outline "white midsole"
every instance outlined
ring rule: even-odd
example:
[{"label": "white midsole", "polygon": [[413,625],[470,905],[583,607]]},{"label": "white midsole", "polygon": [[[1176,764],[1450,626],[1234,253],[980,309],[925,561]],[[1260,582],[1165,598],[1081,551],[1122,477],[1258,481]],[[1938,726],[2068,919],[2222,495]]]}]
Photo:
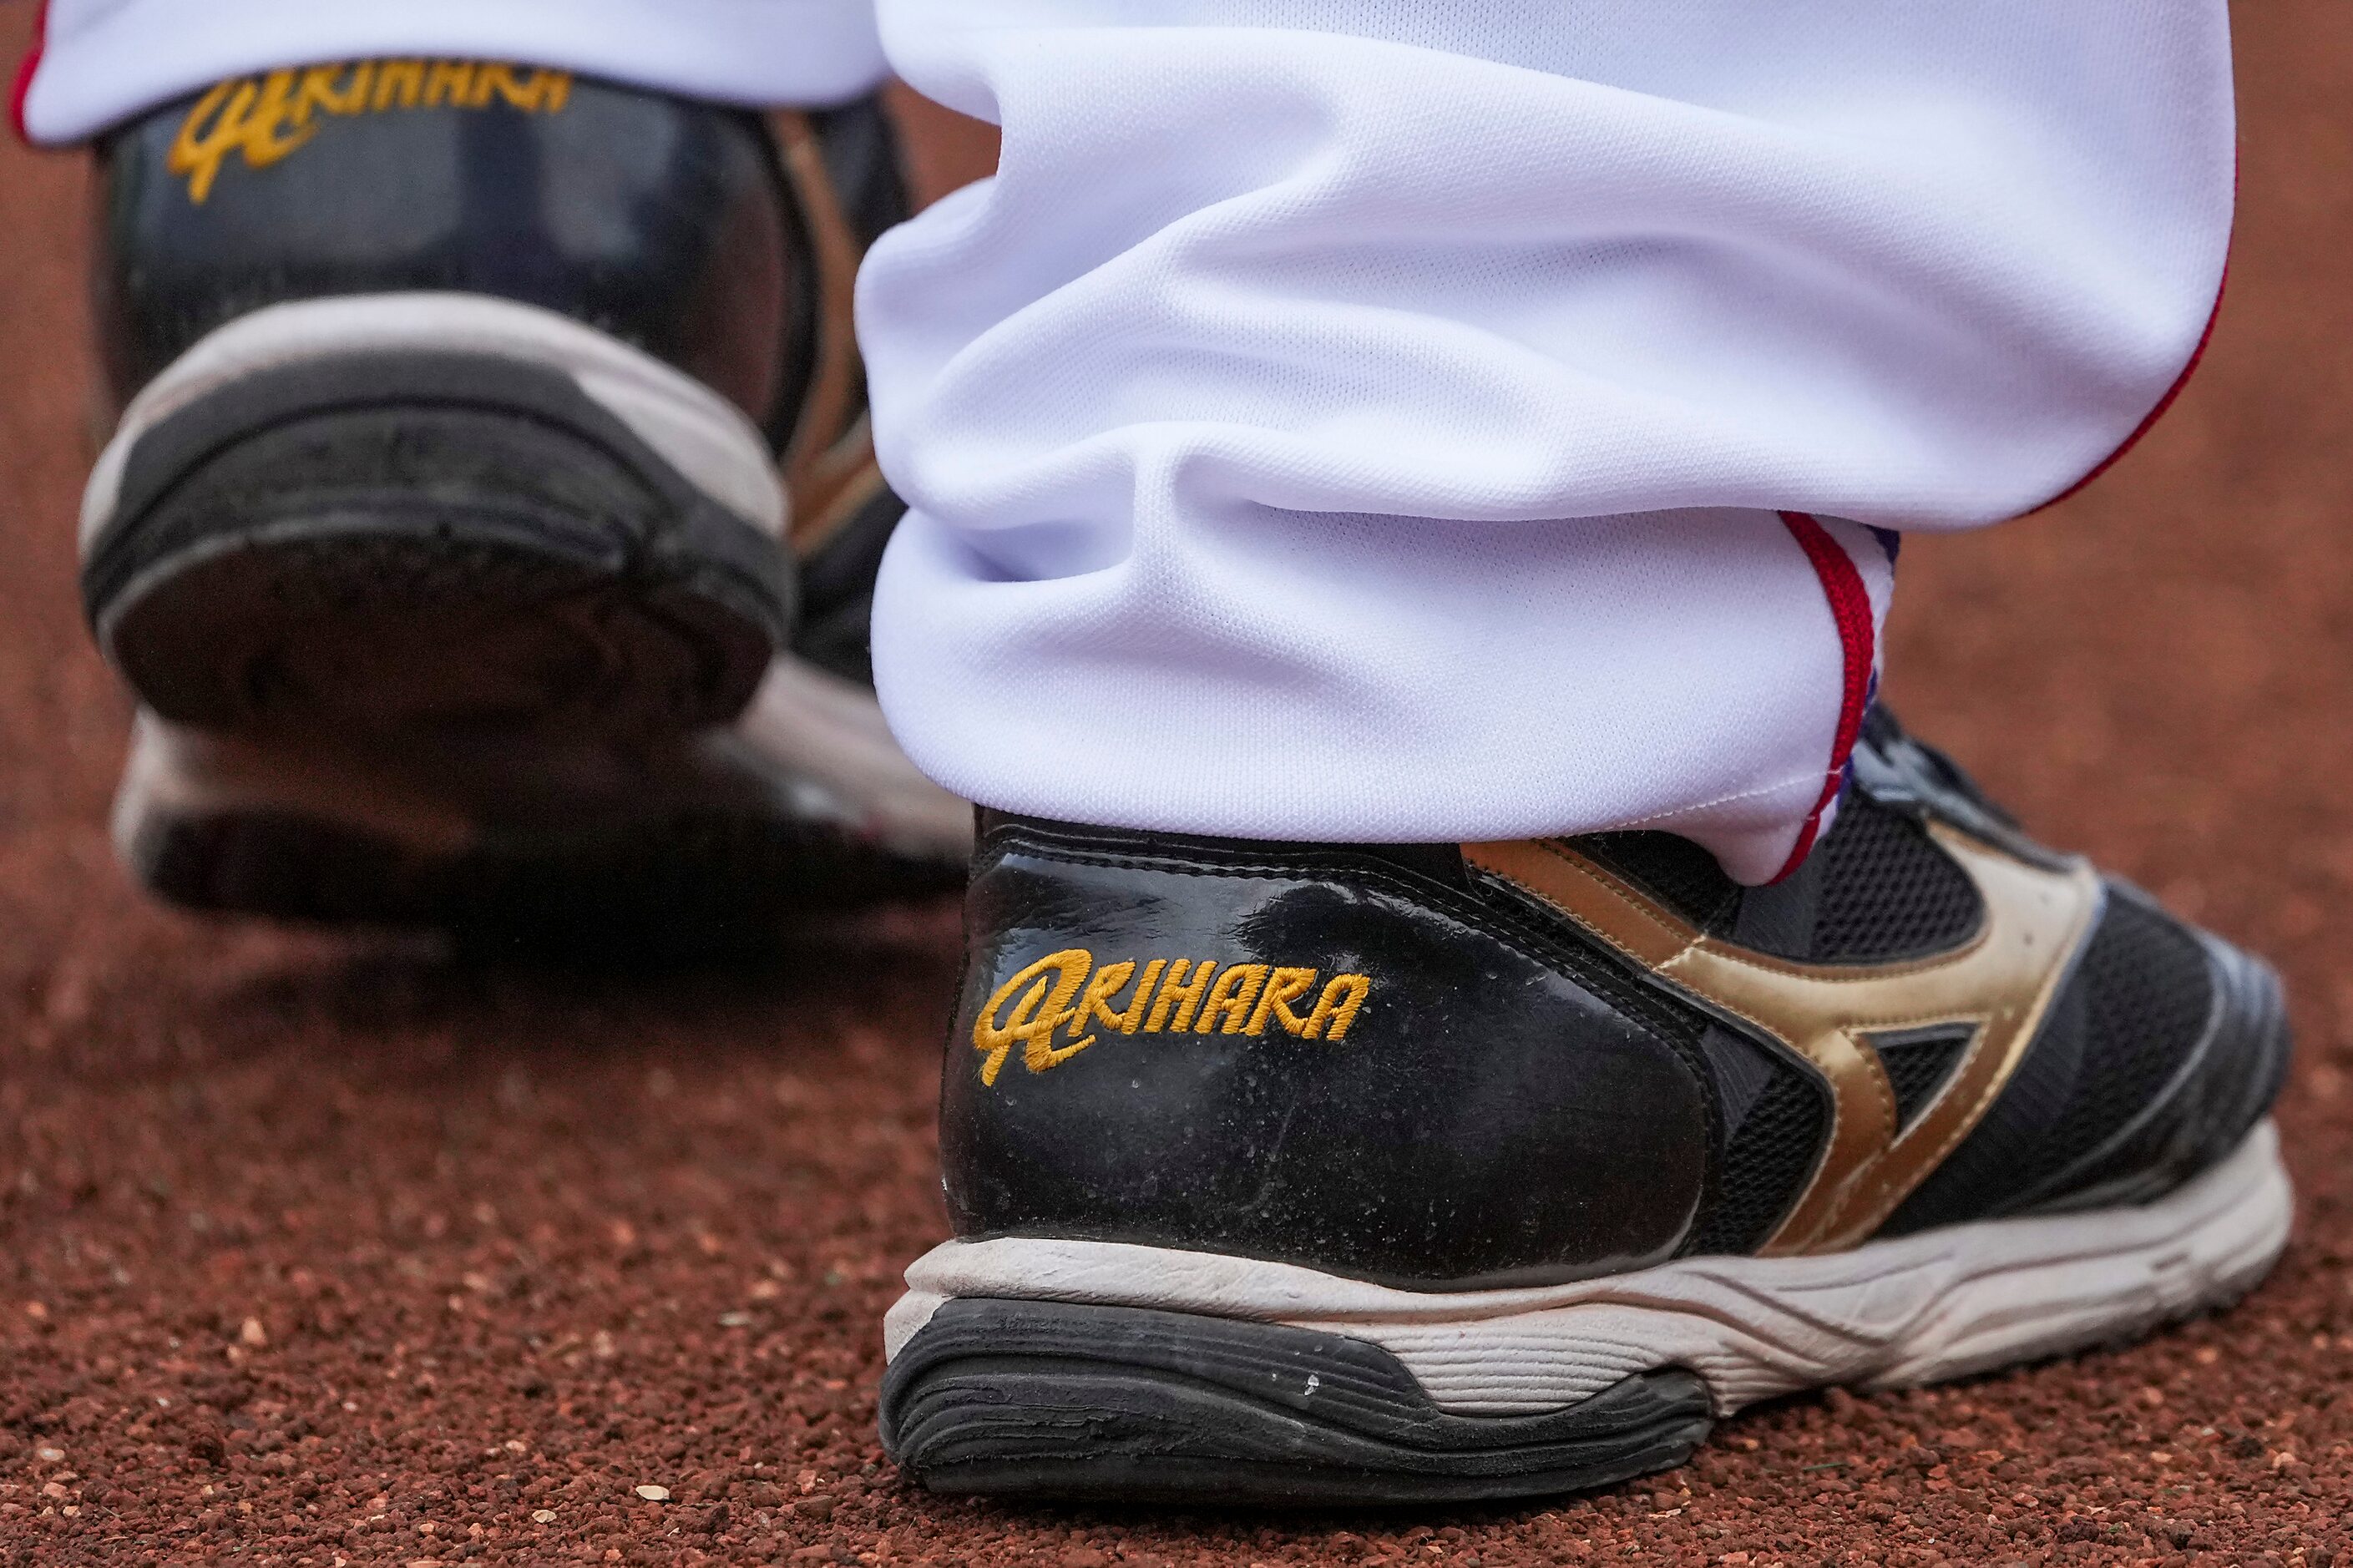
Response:
[{"label": "white midsole", "polygon": [[331,298],[272,305],[238,318],[207,334],[162,372],[132,401],[87,482],[80,520],[80,542],[87,551],[114,514],[131,450],[146,432],[202,398],[260,372],[349,354],[392,352],[468,353],[508,358],[562,372],[705,494],[735,515],[781,539],[788,518],[786,494],[765,441],[750,419],[720,394],[655,357],[562,314],[520,302],[470,293],[422,290]]},{"label": "white midsole", "polygon": [[975,843],[974,807],[923,773],[896,742],[872,690],[796,658],[787,655],[773,661],[767,677],[727,741],[747,765],[781,772],[821,788],[856,831],[901,853],[960,863],[969,860]]},{"label": "white midsole", "polygon": [[656,751],[593,742],[562,744],[533,735],[419,747],[412,737],[388,752],[332,744],[301,745],[286,735],[244,736],[191,730],[142,710],[112,816],[115,843],[126,856],[156,827],[184,819],[257,814],[292,815],[391,839],[427,855],[456,855],[474,844],[490,816],[525,814],[552,821],[617,820],[700,807],[837,823],[843,832],[907,857],[955,863],[968,858],[974,838],[972,807],[921,774],[892,739],[871,691],[796,658],[776,658],[751,706],[732,730],[670,740]]},{"label": "white midsole", "polygon": [[1690,1258],[1621,1275],[1551,1287],[1441,1294],[1405,1291],[1281,1263],[1124,1244],[1015,1237],[941,1245],[907,1270],[909,1290],[886,1317],[886,1353],[894,1356],[949,1299],[1008,1298],[1150,1308],[1295,1326],[1370,1341],[1395,1354],[1440,1407],[1464,1415],[1502,1415],[1560,1409],[1634,1373],[1673,1365],[1702,1376],[1721,1415],[1775,1395],[1814,1386],[1918,1384],[2080,1349],[2234,1300],[2263,1277],[2286,1242],[2292,1201],[2273,1125],[2265,1121],[2230,1158],[2159,1202],[2139,1207],[1956,1226],[1818,1258]]}]

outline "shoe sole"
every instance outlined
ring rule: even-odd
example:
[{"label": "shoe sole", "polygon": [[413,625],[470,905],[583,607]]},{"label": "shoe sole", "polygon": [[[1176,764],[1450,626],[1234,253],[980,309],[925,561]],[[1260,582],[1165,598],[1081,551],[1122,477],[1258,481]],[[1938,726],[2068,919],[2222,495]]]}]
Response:
[{"label": "shoe sole", "polygon": [[416,292],[270,306],[218,329],[168,368],[132,404],[85,492],[83,600],[100,644],[147,706],[174,722],[243,732],[657,734],[727,722],[748,702],[792,622],[790,570],[776,542],[784,505],[764,442],[746,418],[694,380],[567,317],[484,296]]},{"label": "shoe sole", "polygon": [[1524,1497],[1601,1486],[1682,1463],[1716,1421],[1758,1401],[1805,1388],[1923,1384],[2136,1339],[2158,1326],[2232,1303],[2263,1278],[2286,1241],[2291,1195],[2268,1121],[2230,1158],[2162,1200],[2142,1207],[1976,1223],[1808,1258],[1696,1258],[1565,1286],[1442,1294],[1400,1290],[1287,1264],[1125,1244],[1018,1237],[942,1245],[908,1270],[909,1293],[889,1313],[881,1420],[885,1448],[910,1476],[942,1492],[1049,1498],[1358,1504]]},{"label": "shoe sole", "polygon": [[490,742],[446,748],[428,758],[284,747],[186,730],[142,714],[113,815],[118,856],[149,892],[185,910],[294,921],[440,929],[471,947],[561,956],[623,951],[640,958],[701,958],[761,950],[793,919],[815,911],[946,893],[961,888],[970,847],[971,808],[921,776],[892,742],[871,695],[812,668],[779,660],[745,722],[773,736],[756,749],[729,734],[631,746]]}]

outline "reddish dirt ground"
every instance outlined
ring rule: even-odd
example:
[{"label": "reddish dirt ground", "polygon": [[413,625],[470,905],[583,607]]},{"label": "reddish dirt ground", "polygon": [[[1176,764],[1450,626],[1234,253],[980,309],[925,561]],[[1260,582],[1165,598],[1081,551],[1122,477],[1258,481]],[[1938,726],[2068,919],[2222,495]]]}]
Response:
[{"label": "reddish dirt ground", "polygon": [[[1895,689],[1911,723],[1947,741],[2056,841],[2082,847],[2284,964],[2296,997],[2302,1055],[2283,1116],[2303,1200],[2296,1242],[2274,1279],[2236,1311],[2129,1349],[1933,1392],[1796,1399],[1734,1421],[1687,1469],[1591,1499],[1421,1514],[1252,1518],[1013,1509],[932,1499],[900,1483],[872,1434],[880,1319],[903,1263],[944,1234],[929,1125],[956,916],[932,908],[794,942],[768,973],[652,981],[479,973],[417,948],[194,922],[145,906],[114,868],[103,823],[128,715],[76,615],[70,521],[85,458],[79,163],[0,149],[0,1559],[13,1563],[2353,1563],[2353,991],[2342,928],[2353,875],[2353,574],[2346,569],[2352,415],[2353,13],[2319,0],[2244,6],[2245,207],[2230,305],[2206,369],[2156,437],[2081,499],[1994,535],[1915,544],[1897,620]],[[969,137],[927,146],[934,176],[986,162]]]}]

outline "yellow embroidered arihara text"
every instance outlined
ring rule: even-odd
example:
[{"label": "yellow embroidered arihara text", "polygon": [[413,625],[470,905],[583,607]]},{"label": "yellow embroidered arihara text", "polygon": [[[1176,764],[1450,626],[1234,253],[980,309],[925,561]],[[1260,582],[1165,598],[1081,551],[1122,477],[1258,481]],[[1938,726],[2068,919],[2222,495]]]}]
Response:
[{"label": "yellow embroidered arihara text", "polygon": [[1273,1026],[1297,1037],[1336,1044],[1345,1038],[1369,996],[1372,981],[1364,974],[1342,973],[1319,986],[1320,970],[1244,963],[1220,968],[1215,960],[1155,959],[1142,964],[1124,960],[1096,968],[1092,952],[1070,948],[1043,957],[1018,971],[997,988],[975,1025],[972,1042],[982,1057],[981,1081],[993,1086],[1015,1045],[1022,1047],[1024,1065],[1034,1074],[1050,1070],[1094,1045],[1097,1026],[1126,1035],[1187,1032],[1261,1037]]},{"label": "yellow embroidered arihara text", "polygon": [[281,161],[306,144],[318,131],[322,116],[347,118],[397,110],[451,108],[479,110],[498,103],[528,113],[558,113],[569,101],[574,78],[567,72],[484,62],[389,59],[291,69],[220,82],[199,100],[183,122],[166,162],[170,173],[186,178],[192,203],[207,200],[225,159],[238,153],[249,167],[260,169]]}]

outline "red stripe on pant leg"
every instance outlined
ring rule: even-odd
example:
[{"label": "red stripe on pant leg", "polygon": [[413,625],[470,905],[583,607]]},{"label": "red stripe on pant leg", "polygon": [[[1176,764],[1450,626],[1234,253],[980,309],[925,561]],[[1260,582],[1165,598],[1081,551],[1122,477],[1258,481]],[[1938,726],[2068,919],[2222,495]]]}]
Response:
[{"label": "red stripe on pant leg", "polygon": [[2230,273],[2227,261],[2212,310],[2200,339],[2179,375],[2158,403],[2119,447],[2076,482],[2032,510],[2041,511],[2072,498],[2105,474],[2136,448],[2179,399],[2202,362],[2215,332]]},{"label": "red stripe on pant leg", "polygon": [[20,138],[31,141],[25,116],[26,100],[45,48],[48,17],[48,0],[42,0],[35,18],[32,42],[19,65],[13,87],[10,102],[11,120]]},{"label": "red stripe on pant leg", "polygon": [[1852,559],[1818,520],[1804,512],[1782,511],[1780,517],[1816,572],[1840,637],[1843,662],[1841,699],[1831,760],[1821,795],[1803,823],[1791,856],[1774,879],[1785,879],[1800,866],[1814,846],[1823,819],[1836,799],[1862,726],[1875,662],[1875,620],[1867,588]]}]

